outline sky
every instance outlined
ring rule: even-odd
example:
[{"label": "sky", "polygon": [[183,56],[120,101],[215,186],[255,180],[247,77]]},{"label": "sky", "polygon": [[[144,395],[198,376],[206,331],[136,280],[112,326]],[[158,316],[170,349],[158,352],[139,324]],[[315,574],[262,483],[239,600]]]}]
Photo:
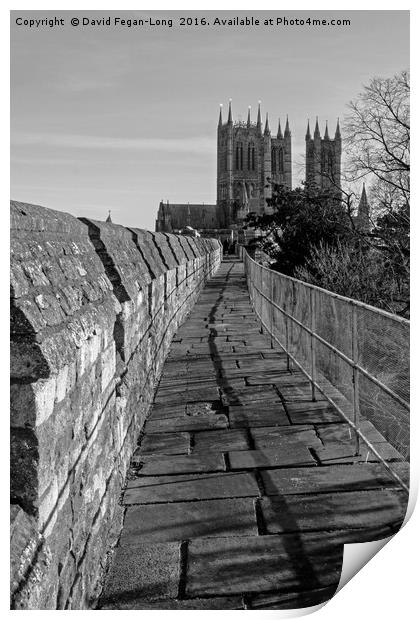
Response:
[{"label": "sky", "polygon": [[[308,117],[312,127],[318,114],[322,132],[327,119],[332,134],[338,117],[345,118],[346,106],[374,76],[389,77],[409,66],[409,13],[405,11],[230,11],[11,11],[11,198],[104,221],[110,211],[114,222],[153,230],[159,201],[203,203],[216,203],[216,133],[220,102],[226,121],[228,101],[232,97],[233,117],[246,119],[249,104],[255,121],[258,99],[264,115],[268,112],[272,133],[276,132],[279,116],[283,127],[287,113],[292,133],[293,185],[297,186],[303,178],[304,139]],[[227,19],[235,17],[260,19],[306,19],[351,19],[351,26],[274,25],[270,26],[214,26],[214,18]],[[114,19],[172,19],[173,27],[153,25],[138,26],[114,25]],[[61,18],[64,25],[30,27],[15,21]],[[108,20],[111,24],[71,26],[70,19]],[[181,16],[206,20],[210,25],[179,25]]]}]

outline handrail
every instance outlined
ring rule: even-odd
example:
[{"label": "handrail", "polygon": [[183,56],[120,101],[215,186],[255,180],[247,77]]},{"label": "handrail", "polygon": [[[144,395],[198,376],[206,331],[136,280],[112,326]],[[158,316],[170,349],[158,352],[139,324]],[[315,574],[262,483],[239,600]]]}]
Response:
[{"label": "handrail", "polygon": [[[409,403],[392,389],[361,365],[358,338],[358,330],[357,313],[369,311],[381,317],[403,333],[403,345],[406,337],[405,329],[409,327],[409,321],[368,305],[274,271],[258,263],[244,250],[243,257],[250,296],[255,311],[263,327],[287,355],[287,361],[292,360],[310,381],[312,389],[312,399],[316,400],[316,390],[322,393],[354,431],[355,445],[355,455],[360,455],[360,439],[366,445],[368,450],[374,454],[403,489],[408,492],[408,487],[387,461],[383,458],[370,440],[365,436],[360,427],[360,403],[361,395],[360,376],[369,380],[379,392],[385,394],[404,410],[409,411]],[[331,299],[336,299],[347,304],[351,313],[351,332],[349,336],[351,347],[351,354],[347,354],[316,332],[315,307],[314,298],[316,293],[326,295]],[[339,359],[351,370],[352,377],[348,386],[352,388],[350,398],[326,378],[318,364],[315,343],[319,343],[330,351],[334,360]],[[274,299],[273,286],[274,278],[284,282],[293,282],[294,295],[297,289],[297,298],[293,300],[289,309],[282,308]],[[310,361],[298,357],[298,352],[291,352],[290,329],[293,324],[299,328],[299,337],[302,332],[310,336]],[[309,318],[306,324],[292,314],[299,298],[299,290],[302,286],[309,290],[309,301],[304,297],[309,308]],[[274,332],[273,327],[275,310],[284,318],[285,343],[281,341]],[[263,283],[263,272],[269,273],[271,291],[266,293],[262,289]],[[263,308],[264,300],[269,309],[270,326],[264,319],[264,313],[268,308]],[[352,417],[348,415],[341,404],[344,399],[346,404],[345,409],[352,409]],[[333,368],[339,373],[339,368],[333,364]],[[254,270],[258,270],[260,282]],[[305,360],[310,368],[305,368]],[[301,338],[297,343],[302,344]],[[334,393],[335,398],[330,394]]]}]

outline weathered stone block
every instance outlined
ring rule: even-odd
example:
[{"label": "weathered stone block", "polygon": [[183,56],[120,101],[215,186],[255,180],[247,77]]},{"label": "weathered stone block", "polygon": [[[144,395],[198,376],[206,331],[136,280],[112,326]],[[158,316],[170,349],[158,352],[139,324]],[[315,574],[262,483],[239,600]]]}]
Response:
[{"label": "weathered stone block", "polygon": [[101,600],[101,606],[107,605],[121,601],[129,602],[133,597],[148,600],[171,598],[175,598],[178,592],[179,574],[179,563],[180,543],[162,543],[146,544],[137,544],[129,549],[120,546],[116,551],[111,570],[106,582],[106,598]]}]

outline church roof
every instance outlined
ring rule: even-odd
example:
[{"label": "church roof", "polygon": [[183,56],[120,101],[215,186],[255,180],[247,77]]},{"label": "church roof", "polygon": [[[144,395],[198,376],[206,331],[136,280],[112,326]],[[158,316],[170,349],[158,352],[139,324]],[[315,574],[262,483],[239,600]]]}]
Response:
[{"label": "church roof", "polygon": [[161,202],[159,207],[158,218],[160,219],[170,217],[170,222],[172,229],[182,229],[188,225],[195,229],[218,228],[218,219],[215,204],[173,203],[169,203]]}]

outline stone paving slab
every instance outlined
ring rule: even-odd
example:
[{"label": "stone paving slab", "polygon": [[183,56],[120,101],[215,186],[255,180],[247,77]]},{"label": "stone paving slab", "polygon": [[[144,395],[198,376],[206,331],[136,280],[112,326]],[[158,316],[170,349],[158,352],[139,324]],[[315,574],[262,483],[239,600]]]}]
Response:
[{"label": "stone paving slab", "polygon": [[[354,442],[347,445],[337,441],[334,445],[333,442],[323,449],[315,449],[317,458],[324,464],[349,464],[368,461],[371,462],[378,462],[380,459],[365,445],[361,443],[360,450],[360,454],[357,456],[354,455]],[[403,461],[404,459],[397,450],[387,443],[382,442],[372,444],[383,459],[387,461]]]},{"label": "stone paving slab", "polygon": [[180,543],[139,543],[134,541],[130,547],[117,547],[105,587],[105,592],[100,605],[104,610],[110,605],[117,605],[119,609],[122,602],[128,602],[140,596],[146,600],[174,598],[177,596],[180,573],[179,564]]},{"label": "stone paving slab", "polygon": [[251,406],[229,406],[229,420],[232,428],[245,428],[263,426],[261,427],[274,426],[287,426],[291,424],[285,412],[282,403],[278,402],[270,405],[262,404]]},{"label": "stone paving slab", "polygon": [[163,457],[165,456],[144,456],[139,459],[141,463],[141,475],[148,476],[154,476],[171,474],[224,471],[225,465],[223,455],[213,453],[211,454],[204,454],[178,455]]},{"label": "stone paving slab", "polygon": [[[297,468],[281,470],[260,471],[266,495],[307,494],[330,492],[340,492],[352,490],[363,490],[396,487],[396,483],[382,464],[369,463],[350,466],[333,465],[324,467],[309,468]],[[403,480],[408,482],[409,468],[408,464],[402,463],[393,467]]]},{"label": "stone paving slab", "polygon": [[266,402],[276,402],[281,403],[281,400],[277,391],[272,386],[250,386],[231,390],[223,389],[223,394],[222,399],[224,403],[229,406],[240,405],[245,405],[250,403],[259,401]]},{"label": "stone paving slab", "polygon": [[158,407],[154,406],[147,420],[156,420],[168,418],[173,417],[182,417],[186,412],[186,404],[176,405],[166,404]]},{"label": "stone paving slab", "polygon": [[[284,378],[286,384],[291,376],[290,372],[285,369],[280,370],[267,372],[262,375],[260,374],[253,374],[249,373],[246,377],[247,384],[251,386],[252,385],[271,385],[275,384],[279,386],[282,385],[279,381],[280,378]],[[240,369],[243,371],[246,369]]]},{"label": "stone paving slab", "polygon": [[155,434],[150,433],[142,437],[141,444],[134,453],[133,462],[141,461],[141,457],[148,454],[155,455],[163,455],[186,454],[188,453],[190,446],[190,434],[183,432],[179,432],[177,433]]},{"label": "stone paving slab", "polygon": [[285,532],[293,532],[310,530],[359,529],[383,526],[393,524],[401,524],[405,515],[407,504],[407,498],[405,494],[395,491],[391,492],[382,489],[360,492],[325,493],[320,496],[316,494],[308,495],[290,495],[282,497],[270,497],[261,499],[261,507],[267,532],[271,534]]},{"label": "stone paving slab", "polygon": [[192,610],[241,610],[245,609],[243,597],[237,596],[235,597],[223,597],[201,598],[186,599],[182,600],[177,599],[149,601],[139,598],[134,598],[129,601],[118,602],[117,604],[111,603],[103,607],[103,609],[110,609],[133,610],[137,609],[150,610],[171,610],[175,611]]},{"label": "stone paving slab", "polygon": [[[188,546],[188,560],[186,594],[190,596],[217,596],[221,594],[233,594],[270,591],[288,592],[298,589],[308,589],[309,584],[313,587],[336,585],[339,581],[342,562],[342,547],[322,544],[313,541],[306,543],[303,536],[296,540],[273,536],[261,536],[245,538],[217,538],[191,541]],[[301,557],[304,548],[306,560]]]},{"label": "stone paving slab", "polygon": [[[177,382],[173,382],[166,384],[160,384],[159,389],[159,396],[162,401],[165,398],[171,401],[172,397],[176,396],[175,400],[178,400],[178,393],[180,389],[185,393],[188,398],[192,391],[193,394],[200,393],[200,397],[198,400],[204,399],[205,401],[209,394],[208,400],[219,400],[219,395],[217,377],[215,376],[209,378],[193,380],[189,378]],[[201,398],[202,394],[204,394],[205,398]]]},{"label": "stone paving slab", "polygon": [[[287,402],[304,401],[302,402],[308,403],[312,402],[312,391],[309,382],[305,385],[304,383],[295,385],[281,385],[278,383],[276,384],[278,389],[281,394],[283,399]],[[320,398],[319,393],[316,392],[316,398],[319,399]]]},{"label": "stone paving slab", "polygon": [[324,448],[323,444],[316,433],[314,427],[308,426],[295,427],[291,426],[282,426],[278,427],[267,427],[251,428],[250,432],[253,439],[255,448],[260,449],[269,447],[273,447],[280,451],[290,445],[299,444],[312,448]]},{"label": "stone paving slab", "polygon": [[205,431],[194,434],[194,443],[193,452],[208,451],[226,452],[230,450],[245,450],[250,448],[248,440],[248,433],[243,430],[235,430],[225,429],[227,430],[215,431]]},{"label": "stone paving slab", "polygon": [[235,498],[203,501],[145,505],[128,507],[125,518],[123,531],[120,541],[120,546],[130,546],[140,539],[150,542],[158,542],[177,541],[218,536],[222,537],[231,536],[249,536],[258,534],[254,502],[253,498]]},{"label": "stone paving slab", "polygon": [[316,462],[305,445],[299,444],[295,444],[290,446],[283,446],[281,450],[274,448],[269,448],[257,450],[247,450],[229,452],[228,455],[231,470],[244,469],[252,469],[256,468],[277,467],[306,466],[308,467],[315,466]]},{"label": "stone paving slab", "polygon": [[[354,436],[351,430],[350,426],[341,424],[330,424],[324,427],[320,426],[318,429],[319,436],[324,444],[341,442],[346,443],[354,441]],[[377,443],[386,441],[382,434],[367,420],[361,420],[360,429],[364,435],[369,441]]]},{"label": "stone paving slab", "polygon": [[293,424],[311,424],[334,423],[345,423],[344,419],[340,416],[332,406],[326,401],[319,400],[313,403],[310,398],[306,402],[302,401],[300,397],[296,397],[297,402],[286,402],[286,410]]},{"label": "stone paving slab", "polygon": [[216,401],[220,399],[218,388],[214,387],[198,389],[189,389],[187,385],[187,389],[183,391],[179,390],[167,394],[163,393],[162,395],[155,398],[155,404],[166,404],[170,403],[173,405],[182,404],[191,401]]},{"label": "stone paving slab", "polygon": [[245,497],[259,497],[259,489],[255,477],[250,473],[231,472],[233,473],[207,474],[199,474],[141,477],[129,480],[124,495],[123,503],[127,505],[132,504],[147,504],[152,503],[226,498]]},{"label": "stone paving slab", "polygon": [[285,593],[267,593],[252,595],[246,598],[247,608],[252,610],[265,609],[293,609],[310,607],[324,603],[331,599],[335,593],[338,585],[339,584],[322,588],[317,588],[310,591]]},{"label": "stone paving slab", "polygon": [[186,415],[182,417],[177,417],[154,420],[148,420],[145,425],[145,433],[164,433],[178,431],[190,431],[218,429],[227,427],[228,423],[226,415],[215,412],[196,415]]}]

